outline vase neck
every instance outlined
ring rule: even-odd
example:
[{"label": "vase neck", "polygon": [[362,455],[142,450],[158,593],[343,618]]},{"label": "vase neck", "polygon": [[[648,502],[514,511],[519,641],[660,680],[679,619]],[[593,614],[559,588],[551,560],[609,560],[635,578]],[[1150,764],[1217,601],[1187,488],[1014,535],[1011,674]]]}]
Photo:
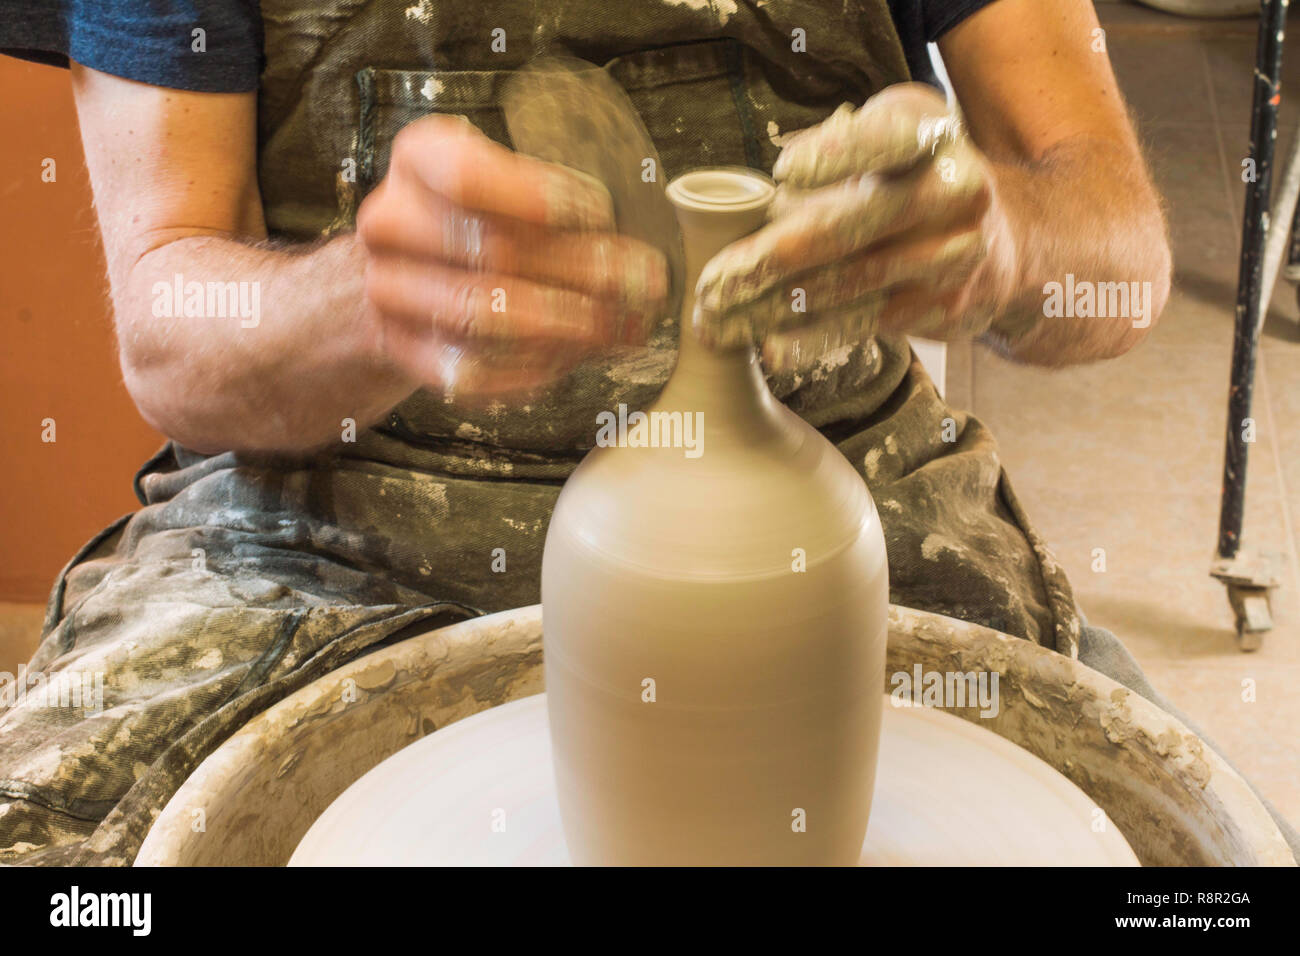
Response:
[{"label": "vase neck", "polygon": [[689,311],[683,310],[680,322],[681,326],[677,364],[656,406],[673,411],[702,412],[717,424],[733,425],[761,416],[772,401],[756,352],[752,346],[721,350],[710,349],[702,344],[691,328]]},{"label": "vase neck", "polygon": [[679,353],[676,367],[655,407],[665,410],[704,414],[706,425],[714,435],[753,439],[753,431],[771,418],[770,409],[776,404],[767,387],[753,346],[722,350],[710,349],[701,343],[692,328],[696,283],[705,264],[724,247],[761,227],[772,192],[770,179],[750,169],[714,168],[688,172],[669,185],[668,196],[674,204],[681,229],[685,256],[685,291],[680,318]]}]

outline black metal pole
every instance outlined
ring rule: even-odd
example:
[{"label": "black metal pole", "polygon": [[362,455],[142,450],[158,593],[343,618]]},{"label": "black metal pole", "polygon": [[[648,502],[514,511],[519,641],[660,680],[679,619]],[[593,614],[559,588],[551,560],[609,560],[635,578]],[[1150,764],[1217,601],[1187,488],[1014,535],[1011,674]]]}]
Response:
[{"label": "black metal pole", "polygon": [[1254,181],[1247,184],[1235,316],[1235,323],[1218,548],[1220,558],[1235,558],[1240,546],[1243,521],[1248,443],[1245,439],[1245,421],[1251,414],[1260,310],[1268,306],[1260,301],[1278,110],[1280,99],[1280,72],[1286,8],[1285,0],[1262,0],[1251,122],[1251,155],[1255,174]]}]

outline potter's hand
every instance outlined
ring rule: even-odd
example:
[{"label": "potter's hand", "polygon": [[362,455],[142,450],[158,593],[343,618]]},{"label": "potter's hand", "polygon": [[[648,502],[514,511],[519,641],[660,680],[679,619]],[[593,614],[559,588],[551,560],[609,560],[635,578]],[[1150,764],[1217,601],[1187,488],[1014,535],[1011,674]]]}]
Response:
[{"label": "potter's hand", "polygon": [[597,181],[567,168],[517,154],[493,142],[460,117],[430,116],[406,126],[394,140],[388,175],[359,209],[358,232],[365,249],[367,310],[387,356],[416,381],[465,394],[489,394],[533,388],[555,379],[593,349],[613,344],[642,343],[668,291],[667,267],[661,252],[615,232],[610,197]]},{"label": "potter's hand", "polygon": [[722,347],[758,341],[770,366],[789,365],[881,331],[898,331],[939,339],[982,333],[1009,293],[1015,251],[992,191],[989,165],[937,93],[921,84],[904,84],[883,90],[855,112],[847,103],[823,123],[790,137],[773,168],[779,187],[765,228],[723,250],[706,265],[700,278],[694,325],[704,343]]}]

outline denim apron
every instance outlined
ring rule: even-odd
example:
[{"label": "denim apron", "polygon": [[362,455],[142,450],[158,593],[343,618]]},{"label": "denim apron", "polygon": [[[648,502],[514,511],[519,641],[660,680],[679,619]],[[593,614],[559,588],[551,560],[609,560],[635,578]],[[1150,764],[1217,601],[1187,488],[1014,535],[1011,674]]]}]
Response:
[{"label": "denim apron", "polygon": [[[43,640],[30,666],[48,674],[94,671],[104,676],[103,708],[94,712],[15,705],[0,713],[0,862],[129,863],[166,799],[210,751],[258,712],[378,643],[475,614],[537,603],[544,532],[562,482],[594,442],[598,412],[649,406],[673,368],[677,330],[667,314],[645,347],[593,358],[534,400],[468,406],[426,390],[408,397],[377,426],[314,456],[197,455],[171,442],[142,468],[135,484],[143,508],[102,532],[66,567],[51,596]],[[860,104],[884,86],[907,79],[907,65],[884,0],[783,0],[656,0],[652,2],[476,0],[262,0],[265,61],[259,98],[259,179],[268,228],[275,239],[311,241],[352,229],[359,202],[385,172],[394,135],[407,123],[430,112],[461,113],[499,142],[511,144],[498,100],[507,76],[539,54],[562,54],[602,65],[625,88],[655,142],[665,178],[698,165],[741,164],[770,172],[784,134],[818,123],[844,101]],[[879,507],[889,551],[891,601],[980,623],[1075,656],[1080,630],[1069,583],[1015,501],[989,431],[969,414],[947,407],[902,337],[881,335],[769,378],[773,393],[837,444],[866,480]]]}]

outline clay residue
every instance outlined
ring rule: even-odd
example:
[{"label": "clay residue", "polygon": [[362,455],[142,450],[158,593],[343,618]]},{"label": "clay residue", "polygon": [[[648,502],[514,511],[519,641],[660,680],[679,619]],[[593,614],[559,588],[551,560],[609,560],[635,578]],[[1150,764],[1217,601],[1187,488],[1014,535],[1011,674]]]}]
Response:
[{"label": "clay residue", "polygon": [[693,10],[710,12],[716,17],[718,24],[726,24],[738,11],[736,0],[666,0],[667,3],[673,6],[686,7]]},{"label": "clay residue", "polygon": [[876,479],[880,464],[880,459],[883,453],[881,448],[876,447],[869,450],[864,456],[863,463],[865,472],[868,479]]},{"label": "clay residue", "polygon": [[416,20],[422,23],[427,24],[431,23],[433,19],[435,10],[433,0],[418,0],[417,3],[405,9],[404,14],[406,19],[411,20]]},{"label": "clay residue", "polygon": [[770,143],[779,148],[783,147],[789,140],[792,134],[783,134],[775,121],[768,121],[766,129],[767,135]]},{"label": "clay residue", "polygon": [[437,95],[442,92],[443,86],[442,82],[431,76],[426,81],[420,90],[421,95],[430,102],[434,102]]},{"label": "clay residue", "polygon": [[943,671],[996,670],[1002,675],[1001,712],[994,720],[981,720],[957,708],[951,712],[998,733],[1056,768],[1088,794],[1124,834],[1144,865],[1276,864],[1293,862],[1279,831],[1244,782],[1194,733],[1132,691],[1060,654],[980,626],[891,605],[888,668],[904,670],[918,660],[928,669]]},{"label": "clay residue", "polygon": [[921,545],[921,552],[924,559],[930,561],[936,561],[944,550],[960,557],[966,553],[966,548],[959,543],[937,533],[931,533],[924,538]]},{"label": "clay residue", "polygon": [[539,535],[544,531],[546,524],[545,520],[541,518],[536,519],[532,521],[521,521],[507,517],[502,516],[501,520],[511,528],[516,531],[533,535]]},{"label": "clay residue", "polygon": [[396,676],[396,666],[391,660],[382,660],[375,665],[359,671],[354,678],[359,688],[369,691],[377,690],[390,684]]}]

